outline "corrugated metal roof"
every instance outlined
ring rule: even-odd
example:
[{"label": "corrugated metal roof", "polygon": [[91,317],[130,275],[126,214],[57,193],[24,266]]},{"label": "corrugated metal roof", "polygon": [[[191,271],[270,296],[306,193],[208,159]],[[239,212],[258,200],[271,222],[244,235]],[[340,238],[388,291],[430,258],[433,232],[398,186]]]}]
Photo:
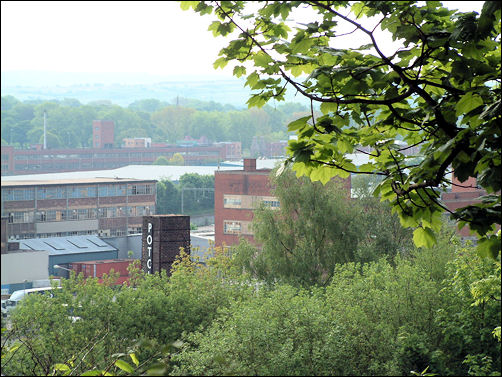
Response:
[{"label": "corrugated metal roof", "polygon": [[20,248],[42,251],[48,251],[49,255],[59,255],[94,252],[113,251],[117,250],[116,248],[108,244],[95,235],[85,235],[81,236],[54,237],[44,238],[39,238],[19,240]]}]

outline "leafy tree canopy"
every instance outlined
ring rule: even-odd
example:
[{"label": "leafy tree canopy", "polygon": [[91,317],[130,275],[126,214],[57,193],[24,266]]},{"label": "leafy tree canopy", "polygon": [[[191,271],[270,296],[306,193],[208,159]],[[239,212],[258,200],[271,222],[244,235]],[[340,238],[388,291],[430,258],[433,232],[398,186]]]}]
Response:
[{"label": "leafy tree canopy", "polygon": [[[286,91],[291,89],[311,100],[313,113],[291,122],[288,127],[299,139],[290,141],[288,162],[293,162],[296,173],[326,183],[334,176],[346,177],[351,173],[380,175],[383,179],[374,191],[398,213],[403,226],[415,227],[414,238],[417,246],[429,246],[435,242],[435,234],[440,228],[440,216],[445,210],[439,194],[451,184],[449,175],[453,170],[461,182],[472,176],[488,193],[480,204],[460,208],[451,215],[462,226],[466,224],[480,237],[480,252],[495,257],[500,251],[500,240],[492,234],[501,217],[500,188],[500,122],[501,118],[500,61],[500,2],[486,1],[480,14],[473,12],[463,13],[445,8],[439,1],[299,1],[283,2],[205,1],[201,2],[180,2],[183,9],[192,8],[201,15],[214,14],[217,18],[208,28],[216,36],[225,36],[231,39],[213,65],[218,68],[234,62],[233,74],[238,77],[247,76],[246,83],[253,91],[248,101],[249,106],[263,106],[269,99],[283,100]],[[356,167],[349,154],[360,150],[370,150],[368,163]],[[389,41],[381,37],[380,29],[387,32],[402,46],[387,52]],[[413,160],[404,153],[411,146],[419,147],[423,160]],[[310,21],[293,24],[298,15],[311,17]],[[314,117],[314,105],[320,105],[321,116]],[[396,138],[408,143],[405,147],[395,144]],[[348,38],[348,48],[340,48]],[[349,24],[348,32],[339,28]]]},{"label": "leafy tree canopy", "polygon": [[294,172],[289,168],[278,176],[271,172],[271,183],[273,194],[281,204],[279,208],[263,204],[255,210],[252,225],[254,237],[261,245],[259,249],[242,240],[234,251],[234,258],[237,265],[260,279],[270,282],[280,281],[297,286],[327,285],[332,280],[336,264],[350,262],[370,262],[385,256],[391,259],[398,254],[407,254],[411,248],[411,232],[401,227],[396,215],[391,214],[389,208],[373,198],[365,200],[347,200],[350,195],[347,183],[339,180],[330,180],[326,185],[311,181],[305,177],[296,177]]}]

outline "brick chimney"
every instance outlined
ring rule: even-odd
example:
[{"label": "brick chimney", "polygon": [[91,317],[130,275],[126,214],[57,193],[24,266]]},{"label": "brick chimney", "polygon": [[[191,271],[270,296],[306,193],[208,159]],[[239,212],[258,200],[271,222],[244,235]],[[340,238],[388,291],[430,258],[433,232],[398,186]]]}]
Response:
[{"label": "brick chimney", "polygon": [[244,171],[256,171],[256,159],[244,159]]}]

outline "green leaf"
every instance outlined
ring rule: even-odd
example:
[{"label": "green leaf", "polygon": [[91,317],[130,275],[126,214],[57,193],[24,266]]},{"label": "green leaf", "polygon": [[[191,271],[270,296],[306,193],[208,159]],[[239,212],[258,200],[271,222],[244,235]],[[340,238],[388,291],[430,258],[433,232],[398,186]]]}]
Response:
[{"label": "green leaf", "polygon": [[461,97],[456,106],[456,116],[458,116],[469,113],[472,110],[478,107],[483,105],[483,101],[481,97],[478,95],[471,92],[470,92]]},{"label": "green leaf", "polygon": [[294,41],[291,45],[293,54],[294,53],[309,51],[307,50],[313,45],[314,41],[313,39],[307,38],[303,38],[296,41]]},{"label": "green leaf", "polygon": [[243,66],[235,66],[233,71],[233,75],[239,78],[240,77],[246,74],[246,68]]},{"label": "green leaf", "polygon": [[123,370],[128,373],[134,373],[134,370],[132,366],[128,363],[124,361],[119,359],[120,360],[116,360],[114,364],[119,368]]},{"label": "green leaf", "polygon": [[288,124],[288,131],[294,131],[299,129],[305,126],[306,125],[308,120],[311,119],[311,116],[306,116],[301,118],[300,118]]},{"label": "green leaf", "polygon": [[65,364],[58,363],[53,366],[54,370],[63,371],[68,371],[70,370],[69,366]]},{"label": "green leaf", "polygon": [[254,57],[254,61],[256,66],[266,67],[269,63],[273,62],[272,61],[271,57],[267,54],[261,51],[260,50]]},{"label": "green leaf", "polygon": [[418,223],[416,219],[412,216],[408,216],[405,214],[401,212],[399,214],[399,218],[400,222],[403,227],[414,227],[418,225]]},{"label": "green leaf", "polygon": [[488,257],[496,260],[501,249],[500,239],[496,236],[491,236],[489,237],[485,237],[481,238],[478,242],[477,249],[477,253],[482,257]]},{"label": "green leaf", "polygon": [[330,112],[336,112],[338,108],[338,104],[337,104],[333,102],[324,102],[320,105],[320,109],[323,114],[327,114]]},{"label": "green leaf", "polygon": [[130,353],[129,355],[134,364],[137,366],[139,365],[139,362],[135,354],[136,353]]},{"label": "green leaf", "polygon": [[339,152],[343,154],[347,153],[351,153],[353,149],[353,147],[351,143],[345,140],[341,139],[340,138],[337,142],[337,148]]},{"label": "green leaf", "polygon": [[104,370],[91,370],[82,373],[81,376],[99,376],[106,375]]},{"label": "green leaf", "polygon": [[248,108],[255,107],[261,108],[266,102],[266,100],[263,96],[259,95],[254,95],[250,97],[246,103],[248,104]]},{"label": "green leaf", "polygon": [[224,68],[228,63],[228,62],[225,57],[220,57],[222,58],[218,58],[213,64],[214,69],[220,68]]},{"label": "green leaf", "polygon": [[321,181],[322,184],[326,184],[335,174],[332,168],[325,166],[320,166],[313,169],[312,170],[310,174],[310,179],[313,181]]},{"label": "green leaf", "polygon": [[371,163],[366,163],[364,164],[363,164],[358,167],[358,171],[361,172],[372,172],[375,168],[375,166]]},{"label": "green leaf", "polygon": [[254,87],[258,82],[260,78],[256,71],[248,75],[245,85],[249,86],[252,90]]},{"label": "green leaf", "polygon": [[183,10],[188,10],[191,6],[191,8],[195,9],[199,2],[200,1],[180,1],[180,8]]},{"label": "green leaf", "polygon": [[418,227],[413,233],[413,240],[416,246],[419,247],[424,247],[429,248],[433,246],[436,241],[436,240],[435,236],[433,232],[430,228],[426,228]]}]

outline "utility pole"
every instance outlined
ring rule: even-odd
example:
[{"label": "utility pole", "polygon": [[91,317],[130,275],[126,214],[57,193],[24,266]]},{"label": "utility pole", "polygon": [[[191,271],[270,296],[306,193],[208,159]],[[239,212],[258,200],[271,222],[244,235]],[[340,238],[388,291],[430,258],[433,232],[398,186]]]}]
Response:
[{"label": "utility pole", "polygon": [[44,150],[47,149],[46,138],[46,112],[44,109],[44,127],[43,144],[43,148]]}]

